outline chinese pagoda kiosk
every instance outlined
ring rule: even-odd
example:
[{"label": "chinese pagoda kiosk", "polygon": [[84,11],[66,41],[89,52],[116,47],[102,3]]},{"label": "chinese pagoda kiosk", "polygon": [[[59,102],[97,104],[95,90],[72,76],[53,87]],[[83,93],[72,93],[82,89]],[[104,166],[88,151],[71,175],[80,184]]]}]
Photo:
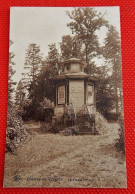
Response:
[{"label": "chinese pagoda kiosk", "polygon": [[87,65],[86,63],[79,59],[75,58],[70,59],[63,62],[64,70],[64,72],[56,77],[52,78],[53,83],[55,87],[55,104],[54,115],[52,119],[52,123],[55,125],[61,123],[65,125],[68,120],[71,120],[74,125],[76,124],[84,126],[84,124],[89,123],[90,125],[88,126],[94,126],[95,120],[96,99],[95,92],[95,84],[97,80],[97,79],[84,72],[84,70]]}]

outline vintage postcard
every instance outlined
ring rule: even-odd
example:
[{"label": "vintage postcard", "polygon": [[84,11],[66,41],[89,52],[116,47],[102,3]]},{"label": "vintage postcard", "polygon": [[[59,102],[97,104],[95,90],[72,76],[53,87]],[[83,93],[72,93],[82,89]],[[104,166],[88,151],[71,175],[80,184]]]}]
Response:
[{"label": "vintage postcard", "polygon": [[127,188],[124,133],[123,97],[122,84],[122,73],[120,20],[120,11],[118,6],[112,7],[10,7],[10,30],[9,53],[9,67],[8,100],[7,125],[6,136],[5,159],[3,186],[7,188],[29,188],[33,187],[48,188]]}]

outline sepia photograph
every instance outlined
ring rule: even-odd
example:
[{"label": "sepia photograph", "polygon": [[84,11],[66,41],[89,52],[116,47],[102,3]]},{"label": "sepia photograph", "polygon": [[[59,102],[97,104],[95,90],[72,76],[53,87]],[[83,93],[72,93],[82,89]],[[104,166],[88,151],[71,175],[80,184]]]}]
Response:
[{"label": "sepia photograph", "polygon": [[101,7],[10,7],[9,59],[8,92],[7,125],[6,134],[5,157],[3,187],[8,188],[127,188],[125,145],[123,94],[122,81],[121,31],[120,28],[120,11],[119,6],[111,6]]}]

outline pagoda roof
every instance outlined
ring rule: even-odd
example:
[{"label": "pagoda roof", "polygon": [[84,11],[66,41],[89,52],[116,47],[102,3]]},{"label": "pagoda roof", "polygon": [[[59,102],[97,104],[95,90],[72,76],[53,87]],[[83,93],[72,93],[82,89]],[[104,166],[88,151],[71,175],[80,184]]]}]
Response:
[{"label": "pagoda roof", "polygon": [[87,74],[83,72],[78,72],[76,73],[72,73],[62,74],[50,79],[51,80],[55,81],[59,80],[68,79],[66,78],[70,78],[73,79],[71,78],[76,79],[85,79],[86,78],[92,81],[98,81],[98,79],[96,77],[92,76],[89,74]]},{"label": "pagoda roof", "polygon": [[78,63],[85,67],[87,66],[87,63],[83,62],[81,59],[75,58],[69,58],[71,59],[67,59],[67,60],[61,63],[64,65],[65,65],[69,63],[71,64],[72,63]]}]

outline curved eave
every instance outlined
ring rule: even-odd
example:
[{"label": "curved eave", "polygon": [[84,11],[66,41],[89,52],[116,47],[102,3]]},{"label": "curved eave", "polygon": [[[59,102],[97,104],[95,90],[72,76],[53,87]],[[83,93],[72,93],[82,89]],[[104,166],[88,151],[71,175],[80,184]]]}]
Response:
[{"label": "curved eave", "polygon": [[99,80],[97,78],[89,75],[59,75],[59,76],[52,78],[49,80],[56,81],[67,79],[89,79],[87,80],[96,82]]}]

